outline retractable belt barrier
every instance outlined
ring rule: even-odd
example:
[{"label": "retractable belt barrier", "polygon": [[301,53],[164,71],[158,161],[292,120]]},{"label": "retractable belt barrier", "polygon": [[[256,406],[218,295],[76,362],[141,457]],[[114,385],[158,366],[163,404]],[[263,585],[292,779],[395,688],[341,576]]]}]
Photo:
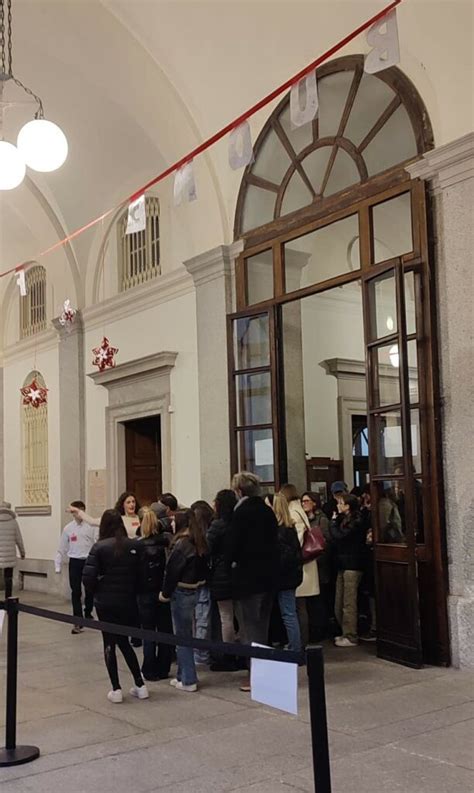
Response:
[{"label": "retractable belt barrier", "polygon": [[4,609],[8,618],[7,639],[6,709],[5,748],[0,749],[0,767],[24,764],[38,758],[41,750],[35,746],[16,746],[17,681],[18,661],[18,616],[19,612],[42,618],[152,642],[212,651],[221,655],[230,655],[297,664],[306,663],[308,680],[309,701],[315,793],[331,793],[330,766],[324,676],[323,650],[321,646],[311,646],[301,653],[239,644],[182,637],[171,634],[96,620],[75,617],[55,611],[20,603],[18,598],[11,597],[0,603],[0,610]]}]

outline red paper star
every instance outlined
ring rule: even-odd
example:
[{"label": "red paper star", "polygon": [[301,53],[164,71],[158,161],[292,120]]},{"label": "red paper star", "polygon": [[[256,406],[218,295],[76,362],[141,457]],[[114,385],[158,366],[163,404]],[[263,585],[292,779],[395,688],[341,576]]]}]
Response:
[{"label": "red paper star", "polygon": [[66,299],[63,305],[63,310],[59,318],[59,321],[62,326],[66,328],[67,331],[71,330],[72,325],[74,321],[76,313],[76,309],[72,307],[69,299]]},{"label": "red paper star", "polygon": [[30,384],[20,389],[23,399],[23,405],[30,405],[35,408],[37,408],[42,404],[47,404],[47,395],[48,389],[39,385],[35,379],[33,379]]},{"label": "red paper star", "polygon": [[114,358],[119,349],[111,346],[108,339],[104,337],[100,345],[92,350],[94,357],[92,363],[102,372],[106,367],[114,368],[116,364]]}]

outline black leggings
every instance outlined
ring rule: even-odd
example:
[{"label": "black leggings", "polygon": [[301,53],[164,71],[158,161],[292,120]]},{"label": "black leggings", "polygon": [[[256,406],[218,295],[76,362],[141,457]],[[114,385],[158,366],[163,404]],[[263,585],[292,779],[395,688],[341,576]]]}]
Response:
[{"label": "black leggings", "polygon": [[[139,663],[133,647],[130,645],[128,637],[112,633],[102,632],[104,648],[104,658],[106,667],[112,684],[113,690],[117,690],[121,688],[118,674],[116,647],[118,646],[133,677],[136,686],[140,687],[144,684],[140,669]],[[108,607],[96,605],[96,610],[99,620],[124,625],[128,625],[133,624],[126,618],[132,615],[127,614],[126,610],[115,607]]]}]

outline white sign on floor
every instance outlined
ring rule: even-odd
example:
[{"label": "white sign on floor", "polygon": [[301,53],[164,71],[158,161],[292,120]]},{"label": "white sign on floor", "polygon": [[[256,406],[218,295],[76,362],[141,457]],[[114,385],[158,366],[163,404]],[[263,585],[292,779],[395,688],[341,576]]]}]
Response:
[{"label": "white sign on floor", "polygon": [[[297,693],[298,689],[298,665],[290,663],[251,658],[251,700],[297,715],[298,711]],[[252,643],[252,646],[265,647],[262,645]]]}]

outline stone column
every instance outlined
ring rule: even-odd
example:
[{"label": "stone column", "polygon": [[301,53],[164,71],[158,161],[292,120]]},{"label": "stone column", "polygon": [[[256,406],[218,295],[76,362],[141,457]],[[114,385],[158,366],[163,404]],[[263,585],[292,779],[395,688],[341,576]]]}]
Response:
[{"label": "stone column", "polygon": [[4,472],[5,457],[4,442],[4,385],[3,366],[0,366],[0,502],[5,498],[4,487],[5,487]]},{"label": "stone column", "polygon": [[412,177],[426,179],[433,195],[436,227],[436,258],[437,316],[439,347],[442,417],[442,434],[449,574],[449,608],[452,658],[455,666],[474,666],[474,509],[473,492],[474,446],[471,439],[474,425],[473,287],[474,247],[473,229],[474,211],[474,132],[429,152],[421,160],[407,168]]},{"label": "stone column", "polygon": [[61,326],[57,318],[52,321],[59,337],[58,354],[60,385],[59,410],[60,442],[61,498],[62,515],[72,500],[80,499],[85,500],[85,389],[83,327],[81,314],[77,312],[74,323],[69,332]]},{"label": "stone column", "polygon": [[196,292],[198,367],[200,451],[201,471],[201,497],[211,501],[218,490],[229,486],[230,474],[229,420],[228,407],[227,325],[226,316],[232,312],[232,285],[234,260],[244,247],[241,241],[230,245],[223,245],[183,262],[193,279]]}]

